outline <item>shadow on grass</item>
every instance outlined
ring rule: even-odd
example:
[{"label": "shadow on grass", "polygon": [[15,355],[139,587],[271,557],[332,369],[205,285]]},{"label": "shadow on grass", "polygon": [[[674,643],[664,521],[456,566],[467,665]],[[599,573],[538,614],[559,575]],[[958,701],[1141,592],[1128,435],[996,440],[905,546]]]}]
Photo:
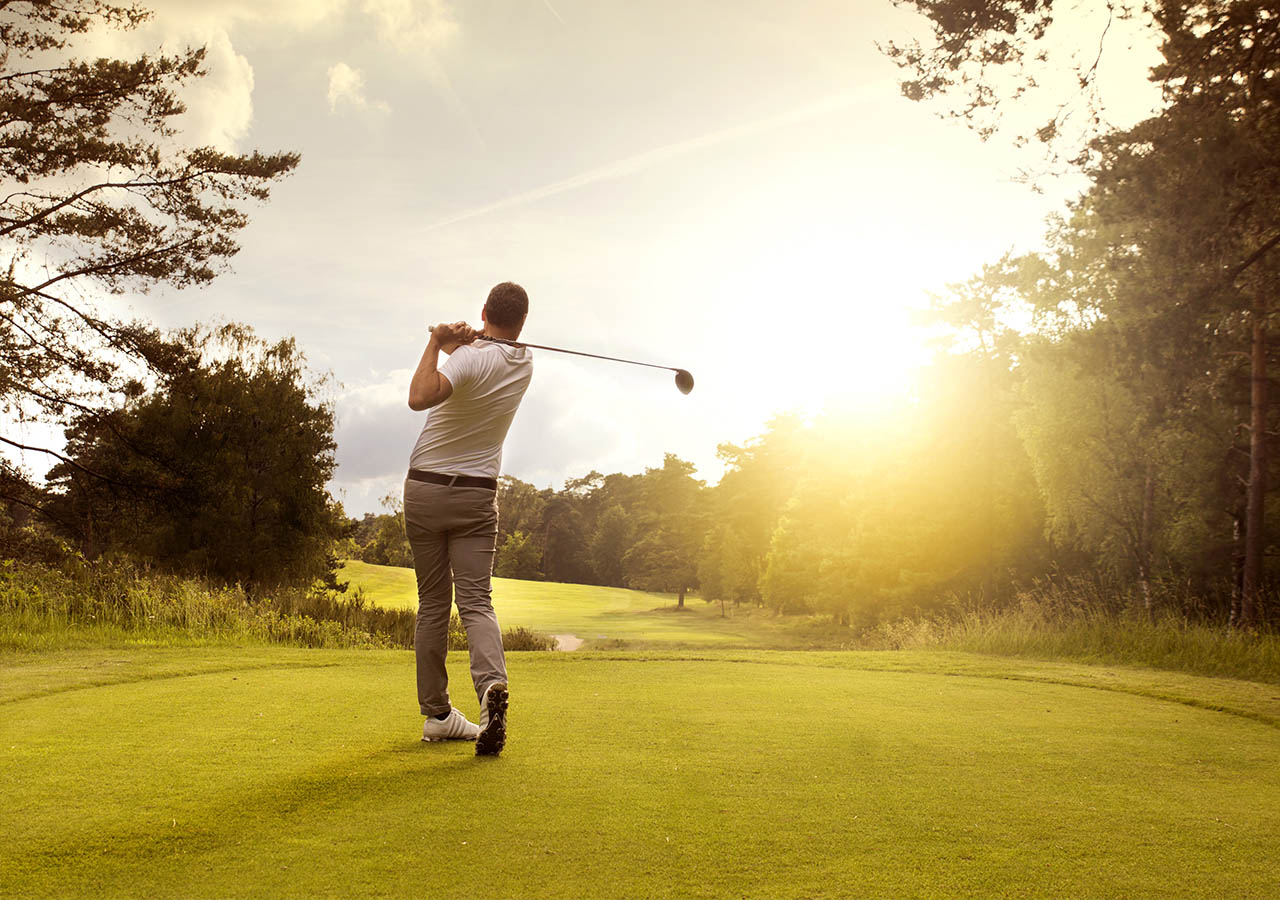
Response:
[{"label": "shadow on grass", "polygon": [[[218,853],[240,845],[246,849],[222,864],[227,868],[251,870],[263,851],[285,831],[307,828],[307,820],[328,821],[353,804],[379,808],[405,796],[421,797],[423,818],[435,816],[458,796],[472,796],[480,789],[469,775],[483,773],[487,780],[506,759],[501,756],[476,757],[473,742],[455,741],[432,743],[397,736],[376,749],[318,767],[314,770],[233,794],[215,802],[177,811],[169,826],[170,811],[163,814],[159,828],[154,822],[87,834],[25,851],[10,850],[2,868],[0,895],[9,896],[16,886],[24,886],[20,894],[61,896],[97,894],[103,884],[148,884],[151,872],[163,872],[174,858]],[[157,889],[143,892],[158,895],[184,895],[190,891]],[[357,840],[374,841],[377,832],[361,832]],[[488,779],[483,787],[493,789]]]}]

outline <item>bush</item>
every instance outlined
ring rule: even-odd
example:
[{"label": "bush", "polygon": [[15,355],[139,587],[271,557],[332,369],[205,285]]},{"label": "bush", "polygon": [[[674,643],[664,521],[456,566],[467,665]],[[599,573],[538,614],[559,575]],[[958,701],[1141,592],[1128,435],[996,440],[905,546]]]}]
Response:
[{"label": "bush", "polygon": [[522,626],[518,626],[513,628],[505,630],[502,637],[503,647],[505,651],[551,651],[557,649],[558,641],[553,637],[533,631]]},{"label": "bush", "polygon": [[469,647],[465,630],[457,613],[453,612],[450,618],[448,636],[448,650],[467,651]]},{"label": "bush", "polygon": [[[503,651],[549,651],[557,649],[558,641],[553,637],[536,632],[522,626],[518,626],[504,631],[502,637]],[[469,649],[466,633],[458,615],[455,611],[450,618],[448,638],[448,650],[464,651]]]}]

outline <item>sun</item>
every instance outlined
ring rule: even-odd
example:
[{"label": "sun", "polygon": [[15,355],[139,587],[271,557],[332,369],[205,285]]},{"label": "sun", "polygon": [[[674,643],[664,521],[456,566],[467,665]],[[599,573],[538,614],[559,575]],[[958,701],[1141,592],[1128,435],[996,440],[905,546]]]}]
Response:
[{"label": "sun", "polygon": [[808,328],[803,345],[788,353],[784,366],[800,411],[814,414],[830,406],[868,408],[904,403],[910,395],[914,375],[931,357],[926,331],[912,323],[912,312],[927,303],[930,274],[910,265],[907,258],[884,260],[885,246],[852,241],[837,228],[823,236],[807,235],[805,240],[778,249],[767,262],[756,262],[756,284],[772,295],[794,298],[787,311],[801,310]]}]

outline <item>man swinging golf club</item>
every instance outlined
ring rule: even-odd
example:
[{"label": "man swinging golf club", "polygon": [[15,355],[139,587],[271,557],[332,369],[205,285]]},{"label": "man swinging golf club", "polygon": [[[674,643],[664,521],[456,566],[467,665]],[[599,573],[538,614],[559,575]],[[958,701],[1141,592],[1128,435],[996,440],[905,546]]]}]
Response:
[{"label": "man swinging golf club", "polygon": [[[528,297],[521,286],[507,282],[493,287],[482,310],[483,328],[479,333],[463,322],[436,325],[410,384],[408,403],[413,411],[432,410],[412,451],[404,492],[405,527],[414,562],[419,600],[415,634],[417,693],[424,722],[423,741],[476,740],[476,755],[497,755],[505,745],[508,686],[500,628],[491,602],[491,574],[497,530],[496,490],[504,440],[533,373],[530,349],[475,339],[480,335],[514,342],[519,336],[528,313]],[[450,702],[445,664],[451,603],[455,601],[467,635],[472,680],[480,702],[479,725],[470,722]],[[440,351],[449,355],[443,366],[437,366]]]}]

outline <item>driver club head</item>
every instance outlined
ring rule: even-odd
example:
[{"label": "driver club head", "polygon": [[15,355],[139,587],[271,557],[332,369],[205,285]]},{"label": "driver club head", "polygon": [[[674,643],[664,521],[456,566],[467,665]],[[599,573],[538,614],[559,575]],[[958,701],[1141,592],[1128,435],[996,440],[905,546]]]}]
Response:
[{"label": "driver club head", "polygon": [[682,393],[686,395],[690,393],[694,386],[694,379],[690,372],[682,369],[676,369],[675,382],[677,387]]}]

